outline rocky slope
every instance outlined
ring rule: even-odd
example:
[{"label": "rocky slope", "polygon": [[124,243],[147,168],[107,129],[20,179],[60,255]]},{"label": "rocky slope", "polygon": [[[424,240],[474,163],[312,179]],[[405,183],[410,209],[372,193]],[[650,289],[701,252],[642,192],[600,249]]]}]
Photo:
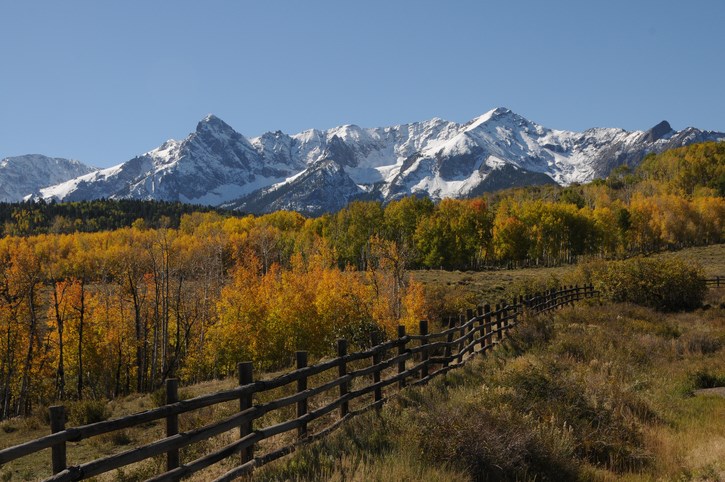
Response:
[{"label": "rocky slope", "polygon": [[46,186],[63,182],[94,171],[95,169],[78,161],[61,158],[53,158],[37,154],[31,154],[22,156],[10,157],[0,160],[0,202],[16,202],[21,201],[27,196],[39,193],[40,189]]}]

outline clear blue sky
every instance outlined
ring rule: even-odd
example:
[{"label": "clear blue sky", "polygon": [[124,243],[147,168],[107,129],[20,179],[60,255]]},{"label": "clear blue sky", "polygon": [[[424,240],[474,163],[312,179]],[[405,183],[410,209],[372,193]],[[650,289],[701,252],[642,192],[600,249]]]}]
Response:
[{"label": "clear blue sky", "polygon": [[16,0],[0,3],[0,157],[33,153],[74,158],[100,167],[116,164],[155,147],[167,139],[185,137],[206,113],[214,113],[247,137],[278,129],[290,133],[351,123],[367,127],[389,125],[438,117],[463,122],[501,105],[550,128],[577,130],[598,126],[646,129],[666,118],[677,130],[691,125],[705,129],[725,131],[725,0],[482,1],[371,0],[359,1],[194,0],[114,1],[85,0],[59,1]]}]

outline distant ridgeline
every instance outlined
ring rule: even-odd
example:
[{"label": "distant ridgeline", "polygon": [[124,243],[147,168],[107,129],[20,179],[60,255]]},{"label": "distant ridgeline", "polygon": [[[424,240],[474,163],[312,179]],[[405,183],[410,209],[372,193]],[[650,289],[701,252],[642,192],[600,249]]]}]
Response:
[{"label": "distant ridgeline", "polygon": [[112,230],[135,225],[151,228],[169,227],[178,229],[182,215],[197,212],[213,212],[228,216],[239,216],[239,213],[214,207],[186,204],[177,202],[133,200],[129,199],[113,200],[97,200],[61,203],[41,201],[32,201],[16,203],[0,203],[0,225],[3,235],[28,235],[49,233],[54,234],[77,232],[94,232]]}]

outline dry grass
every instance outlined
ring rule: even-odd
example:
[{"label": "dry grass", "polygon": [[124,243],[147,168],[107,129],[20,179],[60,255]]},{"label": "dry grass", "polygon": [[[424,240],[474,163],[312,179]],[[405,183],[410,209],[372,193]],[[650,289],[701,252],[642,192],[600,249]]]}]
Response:
[{"label": "dry grass", "polygon": [[[468,271],[420,270],[411,273],[414,279],[422,283],[427,287],[439,289],[442,287],[454,290],[461,296],[466,293],[471,295],[466,301],[495,303],[501,299],[509,299],[511,295],[535,291],[554,286],[582,283],[577,277],[576,266],[549,267],[475,272]],[[725,244],[690,248],[677,251],[659,253],[651,256],[655,258],[664,258],[675,257],[702,267],[706,277],[725,276]]]},{"label": "dry grass", "polygon": [[255,478],[262,481],[364,480],[358,474],[377,474],[378,467],[391,464],[398,480],[440,480],[440,475],[420,476],[443,466],[450,480],[592,480],[596,481],[725,480],[725,397],[693,396],[698,372],[718,374],[725,370],[725,348],[712,339],[725,339],[725,313],[722,309],[667,315],[633,305],[621,304],[563,309],[550,319],[542,318],[525,323],[505,350],[455,371],[421,389],[409,390],[388,404],[380,414],[368,414],[348,425],[342,431],[278,464],[261,470]]}]

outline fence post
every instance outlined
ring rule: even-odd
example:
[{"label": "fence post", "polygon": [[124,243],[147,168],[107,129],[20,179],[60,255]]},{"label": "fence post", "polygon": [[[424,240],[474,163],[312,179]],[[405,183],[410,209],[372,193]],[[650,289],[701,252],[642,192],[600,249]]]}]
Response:
[{"label": "fence post", "polygon": [[466,339],[466,343],[469,347],[470,352],[473,353],[474,347],[472,343],[475,338],[475,322],[472,322],[474,315],[474,311],[471,309],[466,309],[466,323],[471,323],[467,330],[468,332],[468,336]]},{"label": "fence post", "polygon": [[[376,351],[372,356],[372,365],[375,366],[382,362],[382,352]],[[379,334],[375,332],[371,334],[371,343],[373,347],[377,347],[380,343]],[[374,402],[378,402],[382,400],[382,388],[378,387],[374,389]],[[374,369],[373,374],[373,384],[376,384],[380,382],[381,375],[379,369]],[[380,406],[377,407],[379,410]]]},{"label": "fence post", "polygon": [[478,305],[477,308],[477,317],[479,318],[478,327],[479,332],[478,335],[480,351],[483,351],[485,347],[484,328],[483,329],[484,321],[484,317],[483,319],[484,311],[483,306]]},{"label": "fence post", "polygon": [[[237,367],[238,371],[238,381],[240,386],[248,385],[253,383],[253,363],[250,361],[238,363]],[[252,407],[253,401],[253,394],[241,395],[239,401],[240,413]],[[254,456],[254,446],[252,445],[241,451],[241,465],[252,460]],[[253,423],[251,420],[241,425],[239,429],[240,439],[252,433],[253,429]]]},{"label": "fence post", "polygon": [[[347,371],[346,362],[344,358],[347,354],[347,339],[337,339],[337,355],[340,359],[340,363],[338,367],[338,376],[343,377],[347,375]],[[349,408],[349,403],[345,401],[340,404],[340,417],[343,418],[348,414]],[[348,392],[348,383],[347,382],[339,384],[339,392],[340,398],[345,397]]]},{"label": "fence post", "polygon": [[458,331],[458,337],[461,341],[458,343],[457,364],[462,364],[463,360],[465,341],[465,314],[459,314],[457,318],[460,328]]},{"label": "fence post", "polygon": [[[397,332],[399,340],[404,338],[406,335],[406,329],[404,325],[398,325]],[[398,347],[398,355],[403,355],[406,351],[406,341],[400,341]],[[405,372],[405,361],[398,361],[398,374]],[[402,377],[398,383],[399,389],[403,389],[406,385],[405,377]]]},{"label": "fence post", "polygon": [[515,295],[512,300],[512,306],[514,317],[515,317],[514,320],[515,322],[516,314],[519,310],[518,301],[517,303],[518,297],[519,296]]},{"label": "fence post", "polygon": [[554,294],[555,288],[550,288],[552,289],[547,290],[547,308],[552,309],[555,307],[554,298]]},{"label": "fence post", "polygon": [[[178,402],[178,378],[170,378],[166,380],[166,405]],[[179,427],[178,420],[178,414],[174,414],[166,417],[166,436],[169,437],[178,434]],[[167,471],[173,470],[179,466],[179,449],[171,449],[166,453],[167,457]]]},{"label": "fence post", "polygon": [[[454,331],[451,331],[446,338],[446,345],[444,353],[445,360],[443,364],[444,367],[448,367],[449,365],[452,354],[452,349],[451,345],[454,338]],[[453,330],[455,327],[455,317],[448,317],[448,322],[443,324],[448,329]]]},{"label": "fence post", "polygon": [[548,290],[547,291],[547,297],[548,301],[547,303],[547,307],[551,309],[555,308],[554,297],[555,288],[552,288]]},{"label": "fence post", "polygon": [[[66,442],[63,442],[56,445],[52,446],[52,469],[54,475],[61,472],[67,468],[66,455]],[[65,423],[66,415],[64,406],[60,405],[61,406],[51,406],[49,409],[51,433],[56,433],[65,430]]]},{"label": "fence post", "polygon": [[485,348],[491,346],[492,342],[491,335],[491,305],[487,304],[483,306],[484,314],[484,340],[483,338]]},{"label": "fence post", "polygon": [[502,314],[501,305],[497,303],[496,306],[496,322],[497,338],[497,342],[501,342],[503,338],[502,327]]},{"label": "fence post", "polygon": [[555,295],[556,303],[558,309],[562,309],[564,304],[562,301],[564,299],[565,295],[564,291],[565,287],[561,286],[556,289]]},{"label": "fence post", "polygon": [[567,288],[565,285],[565,289],[567,289],[566,298],[565,296],[567,306],[569,306],[573,305],[572,298],[572,285],[569,285]]},{"label": "fence post", "polygon": [[504,332],[506,336],[508,336],[510,321],[508,318],[508,311],[507,306],[509,306],[507,302],[504,300],[502,300],[502,319]]},{"label": "fence post", "polygon": [[420,379],[425,379],[428,375],[428,360],[429,354],[426,345],[428,345],[428,324],[427,320],[420,320],[419,325],[419,332],[422,337],[421,341],[421,345],[423,348],[421,352],[421,358],[422,366],[421,370]]},{"label": "fence post", "polygon": [[[296,351],[296,367],[298,370],[307,367],[307,351]],[[297,418],[301,417],[307,414],[308,402],[306,398],[297,402]],[[301,376],[297,382],[297,393],[307,390],[307,376]],[[307,437],[307,423],[303,423],[298,429],[298,438],[303,439]]]}]

